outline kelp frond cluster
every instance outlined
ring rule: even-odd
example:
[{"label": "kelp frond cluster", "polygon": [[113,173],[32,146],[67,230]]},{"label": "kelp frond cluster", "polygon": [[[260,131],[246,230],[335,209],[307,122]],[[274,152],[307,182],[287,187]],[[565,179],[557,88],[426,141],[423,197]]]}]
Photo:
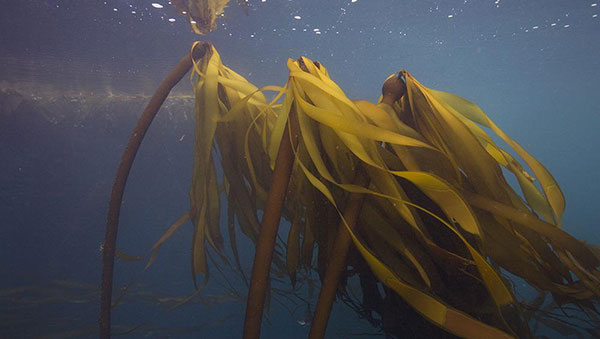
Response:
[{"label": "kelp frond cluster", "polygon": [[[238,227],[251,241],[256,241],[260,225],[258,214],[263,210],[280,142],[291,118],[298,127],[298,145],[294,149],[294,164],[283,212],[290,225],[285,251],[275,251],[272,272],[276,274],[286,273],[294,284],[299,268],[315,269],[322,278],[327,268],[340,221],[349,233],[358,255],[349,257],[348,266],[357,269],[365,262],[381,284],[392,290],[426,319],[447,331],[463,337],[530,337],[528,309],[518,299],[505,271],[521,278],[540,291],[549,292],[558,306],[572,303],[593,314],[600,294],[599,258],[588,245],[572,237],[560,228],[565,200],[555,179],[535,158],[508,136],[475,104],[452,94],[425,87],[405,70],[395,74],[406,86],[406,94],[392,105],[350,100],[330,77],[325,67],[304,57],[288,61],[289,77],[286,85],[258,88],[224,65],[214,47],[202,58],[194,62],[192,79],[196,98],[195,111],[196,134],[189,216],[193,223],[192,262],[194,277],[202,273],[207,280],[206,243],[225,258],[219,201],[222,194],[226,195],[228,232],[237,268],[242,271],[237,253],[234,227]],[[363,194],[365,198],[355,228],[349,227],[341,214],[350,193]],[[186,220],[185,216],[155,245],[155,249]],[[518,187],[509,186],[505,174],[515,176]],[[493,133],[509,146],[503,149],[489,134]],[[272,100],[267,100],[266,91],[273,91]],[[315,246],[319,252],[315,261],[312,257]]]}]

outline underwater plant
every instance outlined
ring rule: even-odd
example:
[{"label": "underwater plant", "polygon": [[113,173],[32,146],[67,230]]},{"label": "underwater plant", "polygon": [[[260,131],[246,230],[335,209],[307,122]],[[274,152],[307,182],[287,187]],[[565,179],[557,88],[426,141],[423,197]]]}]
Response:
[{"label": "underwater plant", "polygon": [[[191,252],[195,292],[186,301],[196,297],[208,280],[207,245],[225,259],[224,238],[220,225],[220,196],[227,197],[227,230],[236,268],[243,275],[235,238],[236,227],[255,244],[256,252],[249,288],[243,337],[258,338],[271,275],[288,275],[292,286],[297,285],[300,269],[317,271],[322,286],[311,324],[310,338],[323,337],[336,292],[343,300],[349,276],[360,276],[364,310],[379,311],[368,301],[383,299],[373,286],[383,285],[393,308],[404,302],[431,323],[459,337],[532,337],[529,319],[545,319],[537,312],[549,292],[556,307],[572,304],[585,311],[593,321],[600,292],[599,254],[594,247],[576,239],[560,228],[565,201],[559,186],[547,169],[499,128],[476,104],[455,95],[425,87],[404,69],[388,77],[379,104],[349,99],[330,77],[324,65],[304,57],[286,62],[290,73],[286,85],[257,87],[223,64],[216,49],[208,43],[194,43],[192,50],[165,80],[142,115],[123,156],[111,198],[104,251],[104,270],[114,259],[118,211],[128,171],[147,127],[171,88],[191,67],[195,102],[195,149],[189,211],[170,227],[152,248],[148,267],[154,261],[162,244],[189,219],[194,227]],[[545,296],[532,304],[517,299],[508,273],[521,278]],[[110,337],[110,292],[104,293],[112,281],[112,272],[103,275],[101,337]],[[276,250],[276,239],[281,216],[291,224],[284,250]],[[505,174],[515,176],[519,188],[509,185]],[[487,131],[495,133],[508,147],[502,148]],[[276,93],[267,101],[266,91]],[[196,280],[199,273],[204,277],[199,285]],[[318,254],[313,267],[314,248]]]},{"label": "underwater plant", "polygon": [[[187,18],[196,34],[206,34],[216,29],[216,19],[223,14],[230,0],[172,0],[171,2],[179,14]],[[238,4],[248,15],[248,4],[246,0],[238,0]]]}]

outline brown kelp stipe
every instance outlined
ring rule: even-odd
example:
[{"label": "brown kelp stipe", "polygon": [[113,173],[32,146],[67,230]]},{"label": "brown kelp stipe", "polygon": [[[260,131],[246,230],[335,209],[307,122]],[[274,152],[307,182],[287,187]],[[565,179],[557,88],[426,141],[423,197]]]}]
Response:
[{"label": "brown kelp stipe", "polygon": [[[327,325],[331,312],[332,307],[339,284],[341,275],[347,265],[347,258],[351,243],[351,237],[342,220],[338,228],[338,231],[328,267],[321,288],[313,317],[309,334],[309,338],[313,339],[324,338]],[[355,229],[361,211],[365,196],[364,194],[356,193],[350,193],[344,210],[343,217],[345,221],[351,229]],[[359,166],[355,180],[355,184],[359,186],[368,186],[368,180],[366,174]]]},{"label": "brown kelp stipe", "polygon": [[114,261],[121,203],[123,194],[129,173],[140,145],[151,123],[172,89],[192,67],[192,58],[196,59],[201,57],[208,51],[209,43],[203,43],[184,56],[162,82],[150,100],[138,121],[131,135],[127,145],[122,155],[112,188],[107,219],[105,239],[103,246],[103,255],[102,274],[99,324],[100,338],[109,338],[111,334],[111,310],[112,288],[114,269]]},{"label": "brown kelp stipe", "polygon": [[[342,221],[338,228],[338,232],[331,257],[322,285],[313,317],[309,334],[310,339],[324,338],[333,303],[335,300],[335,295],[339,285],[341,275],[347,265],[347,258],[350,247],[352,241],[349,233]],[[406,94],[406,87],[403,81],[396,75],[387,78],[382,88],[382,104],[391,106]],[[344,211],[343,218],[350,228],[354,230],[364,202],[364,194],[351,193],[348,198]],[[354,181],[357,186],[368,187],[369,183],[368,177],[363,167],[358,166],[356,170]]]},{"label": "brown kelp stipe", "polygon": [[[269,277],[274,247],[279,225],[286,193],[292,171],[294,160],[293,148],[297,146],[298,131],[295,110],[292,106],[286,127],[279,147],[274,170],[261,224],[256,249],[247,302],[243,338],[248,339],[258,339],[260,335],[261,325],[266,291],[269,285]],[[289,127],[291,133],[287,132]]]}]

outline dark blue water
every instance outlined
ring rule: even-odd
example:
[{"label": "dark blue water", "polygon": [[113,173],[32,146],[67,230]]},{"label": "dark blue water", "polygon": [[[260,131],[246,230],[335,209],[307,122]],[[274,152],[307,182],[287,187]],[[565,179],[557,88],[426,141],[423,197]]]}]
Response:
[{"label": "dark blue water", "polygon": [[[67,336],[95,336],[97,307],[95,287],[99,284],[101,252],[110,187],[122,151],[137,118],[157,84],[197,38],[208,40],[219,50],[224,63],[258,85],[283,84],[287,78],[286,59],[304,55],[325,65],[332,77],[351,98],[376,101],[384,78],[399,69],[407,69],[426,86],[452,92],[478,103],[500,127],[540,160],[556,177],[568,201],[563,226],[571,234],[590,243],[600,244],[598,198],[600,194],[600,132],[600,3],[580,0],[384,1],[251,0],[248,16],[232,2],[215,32],[199,38],[164,0],[162,10],[151,6],[152,1],[130,0],[88,1],[84,0],[2,1],[0,13],[0,261],[1,273],[0,337],[28,337],[58,333]],[[114,324],[122,331],[145,324],[129,337],[240,337],[242,326],[246,288],[232,272],[211,270],[210,285],[199,300],[172,311],[157,299],[190,295],[193,290],[189,260],[191,229],[188,224],[166,242],[155,265],[143,273],[143,263],[117,262],[115,288],[120,289],[135,278],[130,298],[113,313]],[[189,84],[185,80],[174,92],[152,126],[137,157],[124,197],[118,247],[132,255],[144,254],[168,226],[187,210],[192,165],[193,133]],[[303,324],[306,304],[295,305],[282,298],[272,301],[269,321],[263,328],[264,338],[304,338],[309,328]],[[337,303],[327,333],[334,338],[375,331],[347,307]],[[239,235],[245,267],[249,271],[253,254],[249,241]],[[18,286],[30,286],[27,292],[14,292]],[[224,288],[230,282],[240,296]]]}]

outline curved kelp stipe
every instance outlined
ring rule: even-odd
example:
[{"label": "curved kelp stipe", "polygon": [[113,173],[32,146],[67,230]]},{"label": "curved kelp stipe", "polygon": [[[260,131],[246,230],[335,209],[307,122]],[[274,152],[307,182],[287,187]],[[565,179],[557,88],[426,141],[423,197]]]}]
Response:
[{"label": "curved kelp stipe", "polygon": [[208,45],[204,43],[194,44],[190,53],[183,57],[169,75],[164,79],[146,107],[134,129],[122,156],[112,189],[108,213],[105,240],[103,244],[103,259],[99,325],[101,338],[110,338],[110,321],[112,297],[112,288],[114,268],[114,258],[116,250],[116,244],[121,203],[123,194],[129,173],[140,145],[152,121],[171,90],[191,68],[193,60],[204,56],[207,50]]},{"label": "curved kelp stipe", "polygon": [[[212,45],[209,52],[193,63],[192,81],[195,95],[195,151],[189,215],[194,227],[192,242],[192,271],[194,278],[202,274],[204,285],[209,277],[208,248],[214,249],[224,263],[245,278],[237,249],[237,228],[257,246],[250,286],[244,337],[258,338],[264,303],[269,300],[269,280],[287,274],[294,294],[315,270],[324,283],[316,314],[329,313],[336,292],[348,296],[347,278],[358,274],[364,297],[376,298],[367,281],[378,281],[390,293],[398,296],[424,318],[445,331],[464,337],[532,337],[527,320],[532,318],[532,307],[517,298],[505,270],[519,277],[537,289],[551,293],[558,306],[570,303],[594,313],[600,293],[599,260],[594,248],[570,236],[560,228],[565,202],[557,183],[546,168],[496,126],[478,106],[455,95],[425,87],[404,70],[387,78],[400,82],[406,91],[394,99],[374,103],[350,100],[321,64],[303,57],[288,61],[289,76],[286,85],[258,88],[224,65]],[[227,199],[227,228],[235,264],[230,264],[224,249],[219,201]],[[275,242],[280,217],[291,222],[286,244]],[[152,248],[151,265],[162,243],[182,224],[185,217],[176,222]],[[324,337],[326,321],[312,321],[311,338]],[[511,148],[506,150],[494,142],[488,131],[494,132]],[[354,204],[362,196],[351,218],[339,212]],[[501,168],[516,177],[518,186],[509,185]],[[365,312],[385,312],[368,308],[378,303],[362,301]],[[266,91],[274,92],[271,101],[267,100]],[[331,260],[332,252],[343,259]],[[382,318],[395,320],[397,313]],[[400,311],[399,301],[391,307]],[[316,245],[319,256],[312,257]],[[188,301],[201,292],[198,288]]]}]

